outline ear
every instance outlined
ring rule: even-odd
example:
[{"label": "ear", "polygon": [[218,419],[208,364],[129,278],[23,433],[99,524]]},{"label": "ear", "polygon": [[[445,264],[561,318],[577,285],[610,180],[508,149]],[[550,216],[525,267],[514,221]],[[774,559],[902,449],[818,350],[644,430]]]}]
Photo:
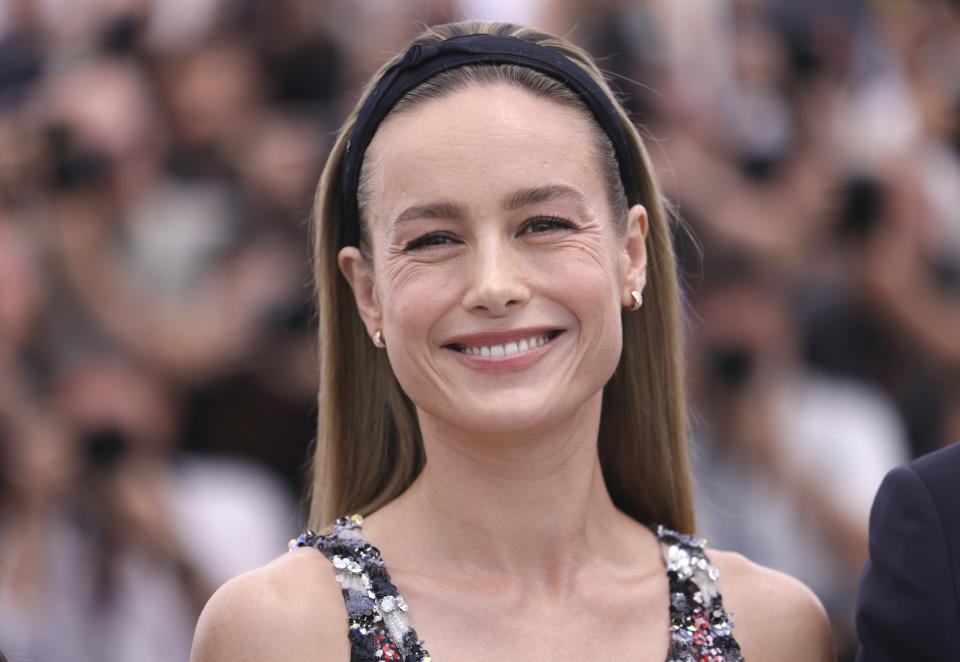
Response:
[{"label": "ear", "polygon": [[356,246],[348,246],[341,249],[338,255],[338,265],[342,273],[352,289],[359,314],[365,325],[369,336],[373,337],[377,330],[382,330],[382,315],[371,272],[368,262]]},{"label": "ear", "polygon": [[622,239],[623,259],[621,290],[621,304],[626,308],[630,308],[634,302],[631,292],[636,291],[642,292],[645,286],[646,278],[647,255],[645,242],[648,229],[648,218],[645,208],[640,204],[632,206],[629,210],[626,231]]}]

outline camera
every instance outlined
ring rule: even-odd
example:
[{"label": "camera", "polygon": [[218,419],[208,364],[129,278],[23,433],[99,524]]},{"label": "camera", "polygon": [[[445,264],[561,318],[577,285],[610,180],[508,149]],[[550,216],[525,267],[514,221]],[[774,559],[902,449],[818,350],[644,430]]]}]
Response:
[{"label": "camera", "polygon": [[710,384],[725,392],[738,392],[750,381],[754,373],[756,361],[754,355],[747,347],[738,345],[722,345],[711,348],[707,353],[706,363],[707,373]]},{"label": "camera", "polygon": [[64,123],[55,123],[48,126],[44,133],[50,168],[51,185],[58,191],[72,191],[100,186],[108,183],[112,169],[112,164],[108,155],[92,149],[78,147],[73,129]]},{"label": "camera", "polygon": [[114,469],[129,455],[131,445],[124,432],[115,428],[109,427],[90,431],[83,438],[80,445],[82,454],[83,465],[95,472],[104,473]]}]

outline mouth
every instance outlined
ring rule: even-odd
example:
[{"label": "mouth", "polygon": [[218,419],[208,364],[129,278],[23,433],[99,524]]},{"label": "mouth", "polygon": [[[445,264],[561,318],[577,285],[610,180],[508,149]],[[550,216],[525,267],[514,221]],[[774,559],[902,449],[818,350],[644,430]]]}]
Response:
[{"label": "mouth", "polygon": [[472,341],[468,343],[452,343],[445,346],[460,353],[473,356],[495,358],[507,357],[538,348],[550,342],[564,332],[561,328],[549,331],[536,333],[514,340],[506,340],[498,342],[492,341]]}]

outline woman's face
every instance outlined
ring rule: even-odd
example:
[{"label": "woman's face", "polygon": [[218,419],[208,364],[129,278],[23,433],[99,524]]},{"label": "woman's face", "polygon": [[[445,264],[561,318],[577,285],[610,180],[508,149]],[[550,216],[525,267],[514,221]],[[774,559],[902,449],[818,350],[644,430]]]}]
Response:
[{"label": "woman's face", "polygon": [[390,118],[378,130],[365,156],[370,196],[365,210],[371,241],[371,261],[365,262],[355,247],[344,248],[339,263],[354,291],[358,307],[371,336],[381,329],[393,371],[420,413],[464,429],[494,433],[534,431],[564,422],[599,395],[617,364],[621,350],[621,309],[632,302],[630,290],[641,290],[644,284],[646,216],[642,206],[631,208],[625,234],[614,229],[601,167],[588,119],[563,106],[508,85],[474,85]]}]

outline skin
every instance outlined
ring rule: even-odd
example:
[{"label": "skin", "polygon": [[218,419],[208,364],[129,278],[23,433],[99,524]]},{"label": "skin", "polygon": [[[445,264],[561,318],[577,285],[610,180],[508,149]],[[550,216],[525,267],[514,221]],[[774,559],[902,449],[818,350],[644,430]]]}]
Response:
[{"label": "skin", "polygon": [[[395,582],[410,607],[411,622],[436,660],[581,660],[587,650],[593,659],[665,660],[668,641],[668,583],[654,534],[615,509],[603,484],[596,449],[602,387],[614,369],[621,349],[620,316],[645,281],[647,215],[640,205],[630,209],[624,233],[615,232],[587,118],[527,92],[504,86],[473,86],[394,117],[382,125],[368,150],[372,195],[367,210],[372,240],[370,261],[352,247],[341,251],[340,262],[370,335],[381,329],[396,376],[417,407],[428,463],[412,488],[365,521],[365,536],[381,549]],[[192,657],[195,662],[274,659],[349,660],[343,603],[329,563],[316,550],[302,549],[228,583],[213,597],[201,616]],[[736,633],[748,660],[832,660],[832,646],[825,615],[815,597],[800,583],[731,554],[712,551],[727,609],[735,611]],[[461,338],[520,329],[563,331],[540,349],[537,360],[518,367],[507,361],[473,362],[450,345]],[[507,209],[518,191],[546,187],[566,193]]]}]

